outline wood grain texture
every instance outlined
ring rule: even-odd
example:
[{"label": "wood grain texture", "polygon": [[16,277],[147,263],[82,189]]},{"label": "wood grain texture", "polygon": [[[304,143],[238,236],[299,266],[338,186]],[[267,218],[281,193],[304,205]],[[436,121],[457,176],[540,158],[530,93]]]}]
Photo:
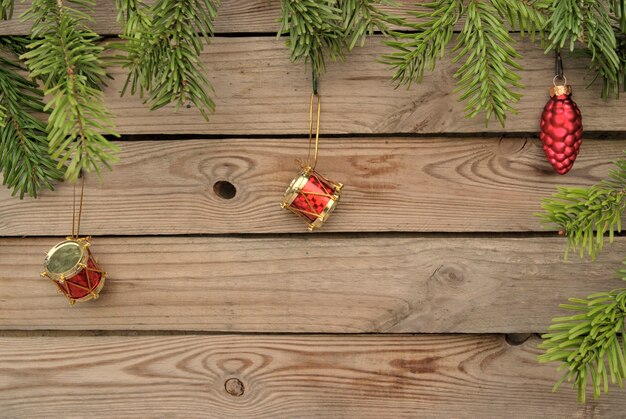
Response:
[{"label": "wood grain texture", "polygon": [[127,330],[179,330],[249,332],[318,332],[349,333],[360,332],[443,333],[451,332],[474,333],[490,332],[517,333],[546,331],[552,317],[564,314],[557,306],[571,296],[581,296],[621,286],[615,275],[626,252],[626,239],[620,238],[604,252],[596,263],[576,259],[563,263],[564,240],[557,238],[446,238],[391,236],[368,236],[348,238],[341,236],[318,236],[309,238],[208,238],[188,237],[96,238],[92,249],[110,278],[99,300],[70,307],[49,281],[38,277],[46,252],[58,239],[1,239],[0,247],[0,329]]},{"label": "wood grain texture", "polygon": [[[523,138],[418,138],[330,138],[322,140],[319,170],[328,177],[346,184],[339,207],[321,231],[327,232],[400,231],[455,232],[489,231],[545,231],[534,213],[540,210],[540,199],[554,193],[557,185],[586,185],[602,179],[611,167],[610,161],[626,147],[626,141],[586,140],[573,170],[566,177],[555,174],[543,155],[539,140]],[[299,232],[308,234],[305,225],[299,218],[279,207],[284,191],[298,171],[293,159],[306,157],[307,139],[227,139],[221,140],[148,141],[122,142],[121,162],[100,181],[95,175],[88,178],[82,233],[94,235],[125,235]],[[46,235],[65,236],[70,231],[72,186],[61,184],[55,192],[44,192],[39,199],[19,201],[4,188],[0,188],[0,236]],[[219,181],[230,181],[238,191],[231,200],[220,198],[212,186]]]},{"label": "wood grain texture", "polygon": [[[109,71],[114,78],[105,91],[106,102],[115,115],[118,131],[123,134],[177,134],[246,135],[303,134],[308,132],[308,112],[311,84],[309,72],[301,65],[292,65],[282,41],[271,37],[246,37],[242,38],[216,38],[201,56],[215,90],[213,95],[218,108],[207,123],[193,106],[175,110],[173,105],[151,112],[138,97],[119,97],[127,74],[118,67]],[[323,97],[322,134],[464,133],[503,132],[503,128],[495,122],[486,127],[483,116],[472,119],[464,119],[464,106],[453,92],[455,82],[452,76],[457,66],[442,60],[435,73],[427,75],[424,82],[409,89],[395,89],[389,80],[392,74],[389,68],[376,60],[391,49],[381,44],[381,37],[375,37],[362,48],[357,48],[348,57],[345,63],[329,63],[327,74],[320,80],[320,91]],[[519,112],[507,120],[506,132],[537,132],[541,111],[546,103],[553,76],[553,60],[538,46],[533,47],[524,42],[519,44],[519,52],[525,56],[519,61],[524,67],[521,80],[526,86],[523,99],[516,106]],[[566,58],[568,82],[576,87],[574,97],[584,116],[583,123],[586,131],[626,131],[626,108],[623,100],[600,100],[599,85],[585,89],[586,61],[582,58]]]},{"label": "wood grain texture", "polygon": [[[0,338],[0,410],[8,417],[101,417],[266,418],[283,417],[312,418],[369,417],[514,418],[560,417],[567,418],[623,417],[626,400],[618,390],[596,402],[579,405],[571,388],[564,388],[554,395],[549,392],[558,375],[554,365],[539,365],[536,361],[538,339],[534,338],[519,346],[509,346],[501,336],[433,336],[292,336],[288,337],[272,336],[73,337]],[[228,380],[239,380],[238,385],[226,384]]]},{"label": "wood grain texture", "polygon": [[[280,0],[221,0],[221,4],[218,10],[218,16],[215,22],[215,33],[275,33],[279,27],[277,21],[280,15]],[[102,35],[120,34],[121,28],[116,19],[117,13],[114,0],[97,0],[92,16],[94,20],[90,26],[94,31]],[[0,22],[0,35],[23,35],[28,33],[31,25],[27,22],[21,22],[18,16],[29,6],[28,2],[17,1],[15,5],[14,20]],[[406,12],[413,9],[413,3],[426,2],[425,0],[397,0],[398,7],[381,6],[382,10],[392,11],[395,15],[409,18]]]},{"label": "wood grain texture", "polygon": [[[215,90],[216,112],[207,123],[196,109],[183,107],[176,113],[172,106],[153,112],[149,112],[138,97],[119,97],[126,75],[118,69],[110,70],[115,78],[106,91],[106,101],[115,114],[119,131],[126,134],[174,133],[233,134],[303,134],[308,131],[308,112],[311,84],[308,71],[301,65],[291,65],[283,41],[268,37],[217,38],[202,56]],[[320,92],[323,98],[322,134],[387,133],[453,133],[503,132],[503,127],[493,122],[486,128],[483,116],[472,119],[464,119],[463,104],[453,92],[455,82],[452,76],[457,67],[444,60],[439,64],[436,73],[427,75],[423,84],[415,85],[410,89],[394,89],[390,81],[391,70],[376,60],[390,49],[381,44],[381,39],[377,37],[350,54],[345,63],[330,63],[327,74],[320,80]],[[520,61],[526,70],[521,73],[524,97],[516,107],[519,112],[507,119],[506,132],[537,132],[541,111],[546,103],[553,76],[553,58],[545,55],[540,47],[519,43],[517,48],[525,57]],[[574,97],[584,115],[583,123],[586,131],[626,131],[626,107],[623,99],[605,101],[600,98],[598,85],[585,90],[586,60],[566,57],[568,82],[575,86]]]}]

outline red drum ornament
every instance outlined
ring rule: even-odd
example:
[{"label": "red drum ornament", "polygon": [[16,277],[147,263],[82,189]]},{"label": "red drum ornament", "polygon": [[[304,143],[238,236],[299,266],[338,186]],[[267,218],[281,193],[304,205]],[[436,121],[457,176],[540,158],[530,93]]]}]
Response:
[{"label": "red drum ornament", "polygon": [[287,209],[301,217],[308,225],[310,231],[323,225],[335,208],[340,198],[340,194],[343,184],[339,183],[334,183],[318,173],[314,169],[309,166],[305,166],[301,172],[295,177],[286,191],[284,197],[281,207]]},{"label": "red drum ornament", "polygon": [[[281,207],[294,213],[303,219],[307,224],[310,231],[322,226],[336,207],[339,200],[343,184],[331,181],[320,174],[315,170],[318,157],[319,133],[321,109],[321,101],[316,89],[316,82],[314,78],[314,91],[311,95],[310,104],[309,151],[306,164],[300,163],[302,170],[291,182],[284,195]],[[308,163],[311,156],[311,147],[313,143],[313,98],[317,96],[317,114],[313,164]]]},{"label": "red drum ornament", "polygon": [[76,302],[82,302],[98,298],[99,294],[105,283],[107,274],[100,269],[90,250],[90,238],[78,238],[68,237],[67,239],[57,244],[48,253],[44,262],[45,271],[41,275],[48,278],[54,282],[60,293],[64,294],[72,306]]},{"label": "red drum ornament", "polygon": [[543,111],[540,124],[541,130],[540,137],[546,157],[556,172],[562,175],[567,173],[573,166],[580,149],[583,135],[582,116],[576,104],[571,98],[572,90],[564,78],[564,85],[554,85],[550,90],[551,99],[546,104]]}]

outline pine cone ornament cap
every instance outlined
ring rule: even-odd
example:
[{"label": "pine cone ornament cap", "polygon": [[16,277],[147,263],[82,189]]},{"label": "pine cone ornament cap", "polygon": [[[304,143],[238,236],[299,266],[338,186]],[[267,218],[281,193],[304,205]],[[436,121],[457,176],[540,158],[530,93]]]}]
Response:
[{"label": "pine cone ornament cap", "polygon": [[571,98],[572,87],[566,84],[560,85],[555,84],[550,90],[551,99],[546,104],[543,111],[540,124],[541,130],[540,137],[546,157],[557,173],[566,174],[572,167],[579,152],[583,134],[581,113],[576,104]]}]

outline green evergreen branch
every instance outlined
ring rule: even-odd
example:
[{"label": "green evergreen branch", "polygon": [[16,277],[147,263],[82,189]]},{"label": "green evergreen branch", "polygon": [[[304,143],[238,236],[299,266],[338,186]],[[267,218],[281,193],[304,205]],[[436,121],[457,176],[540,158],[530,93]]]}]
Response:
[{"label": "green evergreen branch", "polygon": [[0,108],[2,112],[2,124],[0,124],[0,170],[3,174],[3,184],[13,189],[13,195],[19,194],[21,200],[26,194],[32,197],[37,197],[38,192],[43,188],[53,189],[53,182],[62,179],[62,171],[57,168],[57,163],[49,154],[45,123],[35,116],[44,110],[43,94],[33,82],[23,77],[20,73],[26,71],[16,63],[4,58],[0,58]]},{"label": "green evergreen branch", "polygon": [[7,20],[11,19],[13,15],[14,5],[14,0],[0,0],[0,20]]},{"label": "green evergreen branch", "polygon": [[471,0],[468,4],[466,10],[466,21],[462,31],[459,35],[454,50],[458,54],[454,57],[453,62],[466,58],[465,62],[454,75],[457,80],[456,92],[462,92],[460,100],[466,101],[465,111],[467,117],[473,117],[484,110],[488,122],[492,114],[504,126],[506,113],[515,111],[511,104],[519,101],[521,94],[517,93],[512,89],[524,87],[519,83],[520,77],[516,70],[521,70],[521,66],[514,60],[521,57],[512,46],[514,42],[503,23],[498,17],[498,10],[489,3],[476,0]]},{"label": "green evergreen branch", "polygon": [[613,15],[618,24],[620,30],[622,34],[626,34],[626,0],[612,0],[609,5],[610,11]]},{"label": "green evergreen branch", "polygon": [[381,10],[378,6],[382,4],[392,6],[397,6],[397,2],[390,0],[340,0],[340,7],[342,11],[342,16],[344,36],[346,40],[348,50],[352,50],[358,42],[362,48],[368,35],[373,35],[376,30],[385,35],[389,33],[389,24],[402,25],[404,20]]},{"label": "green evergreen branch", "polygon": [[[99,172],[99,164],[108,166],[116,159],[112,152],[117,150],[116,146],[107,140],[104,135],[118,135],[113,131],[109,113],[104,106],[101,88],[106,73],[99,57],[103,50],[97,43],[100,38],[85,25],[89,17],[83,12],[69,7],[60,0],[33,0],[32,6],[25,13],[24,18],[34,20],[31,36],[35,39],[28,47],[30,51],[22,55],[30,71],[31,77],[41,80],[46,89],[45,94],[51,97],[44,110],[51,110],[47,126],[49,146],[52,157],[59,159],[58,168],[67,163],[65,178],[72,182],[77,180],[81,170]],[[67,3],[79,5],[88,10],[95,3],[91,0],[75,0]]]},{"label": "green evergreen branch", "polygon": [[493,7],[498,11],[499,15],[506,19],[512,30],[518,30],[523,38],[528,34],[533,42],[538,34],[543,41],[545,33],[545,28],[547,21],[547,15],[551,6],[555,0],[491,0]]},{"label": "green evergreen branch", "polygon": [[343,59],[345,44],[342,23],[342,12],[336,0],[281,0],[281,23],[278,32],[278,36],[289,34],[286,43],[290,51],[291,62],[295,63],[304,60],[305,64],[310,62],[314,76],[318,77],[326,71],[325,57],[327,53],[333,61],[339,58]]},{"label": "green evergreen branch", "polygon": [[208,93],[212,88],[200,58],[204,43],[208,44],[213,34],[213,21],[217,15],[217,2],[210,0],[194,0],[182,2],[173,0],[157,0],[151,7],[140,0],[117,0],[118,12],[118,20],[124,21],[124,39],[128,42],[114,46],[125,53],[125,57],[119,57],[123,66],[130,71],[122,95],[130,88],[131,94],[139,93],[142,98],[147,91],[146,103],[154,110],[175,102],[176,109],[188,102],[194,103],[206,120],[209,113],[214,111],[215,105]]},{"label": "green evergreen branch", "polygon": [[395,70],[392,79],[396,85],[405,85],[409,88],[412,82],[420,83],[423,79],[425,70],[433,71],[437,60],[443,57],[447,46],[453,37],[454,27],[464,13],[463,3],[458,0],[437,0],[433,2],[415,6],[419,9],[410,13],[416,18],[417,23],[405,23],[406,27],[417,32],[409,33],[391,32],[395,39],[385,42],[397,51],[382,56],[382,62],[388,64]]},{"label": "green evergreen branch", "polygon": [[487,123],[493,115],[503,125],[508,112],[514,112],[512,105],[522,96],[514,90],[521,87],[518,71],[522,69],[515,60],[521,57],[514,48],[514,42],[508,32],[505,21],[514,29],[520,30],[523,36],[529,34],[532,41],[539,34],[542,39],[550,0],[500,0],[484,1],[436,0],[419,6],[418,11],[412,13],[417,19],[416,23],[404,24],[415,33],[392,33],[396,39],[386,43],[396,51],[383,56],[382,61],[394,69],[393,81],[398,85],[409,85],[413,82],[421,83],[426,70],[433,71],[438,60],[443,58],[447,46],[454,36],[454,27],[462,17],[466,18],[464,26],[456,41],[454,62],[465,57],[465,63],[454,73],[457,80],[457,92],[462,92],[460,99],[466,101],[465,110],[469,118],[485,111]]},{"label": "green evergreen branch", "polygon": [[[560,307],[573,312],[570,316],[554,318],[549,333],[542,335],[543,341],[539,347],[546,351],[537,358],[541,362],[561,362],[559,370],[565,372],[553,388],[554,392],[565,380],[572,382],[577,391],[579,401],[585,402],[587,384],[591,384],[595,400],[599,397],[603,390],[606,394],[609,389],[609,381],[622,387],[626,378],[626,347],[624,346],[626,309],[626,287],[611,291],[593,294],[584,299],[570,298],[569,303],[560,305]],[[622,280],[626,280],[626,270],[619,270]]]},{"label": "green evergreen branch", "polygon": [[281,10],[280,27],[276,36],[289,35],[286,42],[290,52],[290,56],[292,63],[303,61],[311,64],[313,74],[316,79],[326,71],[326,63],[327,55],[331,60],[344,59],[346,53],[353,49],[358,42],[363,47],[367,36],[372,34],[377,30],[386,35],[389,31],[388,24],[401,24],[403,20],[381,10],[380,5],[396,5],[395,1],[391,0],[281,0]]},{"label": "green evergreen branch", "polygon": [[601,249],[602,250],[606,233],[610,234],[609,239],[612,243],[614,232],[621,232],[621,220],[626,204],[624,197],[626,193],[626,160],[621,159],[616,162],[617,169],[610,171],[608,179],[588,188],[559,188],[556,194],[542,201],[542,206],[544,213],[538,214],[547,225],[557,226],[568,239],[566,251],[566,256],[570,249],[579,251],[581,258],[586,252],[593,260]]},{"label": "green evergreen branch", "polygon": [[617,38],[624,34],[624,29],[613,28],[613,21],[617,19],[622,28],[626,27],[623,14],[624,0],[613,0],[606,2],[595,0],[561,0],[554,3],[553,11],[547,24],[550,29],[549,39],[551,43],[548,49],[567,47],[574,51],[576,41],[582,42],[586,46],[590,61],[589,69],[594,75],[592,82],[598,77],[602,78],[601,96],[607,99],[612,93],[616,98],[619,94],[620,88],[624,86],[624,72],[626,64],[626,49],[620,44],[621,52],[618,48]]}]

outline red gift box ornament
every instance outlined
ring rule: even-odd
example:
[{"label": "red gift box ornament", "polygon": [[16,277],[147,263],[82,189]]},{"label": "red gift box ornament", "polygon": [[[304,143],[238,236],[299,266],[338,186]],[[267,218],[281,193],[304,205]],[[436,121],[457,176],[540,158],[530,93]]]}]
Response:
[{"label": "red gift box ornament", "polygon": [[[281,207],[290,211],[301,217],[307,224],[310,231],[323,225],[335,208],[339,200],[343,184],[331,181],[320,174],[315,170],[318,154],[319,130],[321,107],[319,95],[313,93],[311,97],[310,106],[310,118],[309,155],[305,164],[300,163],[301,171],[291,182],[284,195]],[[317,125],[316,130],[314,160],[313,165],[309,164],[312,141],[313,117],[313,96],[317,96]]]},{"label": "red gift box ornament", "polygon": [[[553,86],[550,90],[550,99],[545,106],[541,118],[540,126],[541,130],[540,137],[546,157],[556,172],[562,175],[567,173],[573,166],[580,149],[583,135],[582,116],[580,111],[575,102],[571,99],[572,89],[567,83],[566,79],[562,74],[562,64],[560,64],[560,54],[557,53],[557,74],[553,80]],[[555,84],[558,78],[564,81],[562,85]]]},{"label": "red gift box ornament", "polygon": [[82,182],[78,216],[76,225],[76,213],[75,202],[76,189],[74,187],[74,197],[72,227],[72,235],[54,246],[47,254],[44,263],[44,270],[40,276],[50,279],[56,285],[59,292],[65,295],[71,305],[80,302],[97,299],[106,281],[107,273],[101,269],[92,254],[90,248],[90,237],[79,238],[80,226],[84,193],[84,176],[81,172]]}]

